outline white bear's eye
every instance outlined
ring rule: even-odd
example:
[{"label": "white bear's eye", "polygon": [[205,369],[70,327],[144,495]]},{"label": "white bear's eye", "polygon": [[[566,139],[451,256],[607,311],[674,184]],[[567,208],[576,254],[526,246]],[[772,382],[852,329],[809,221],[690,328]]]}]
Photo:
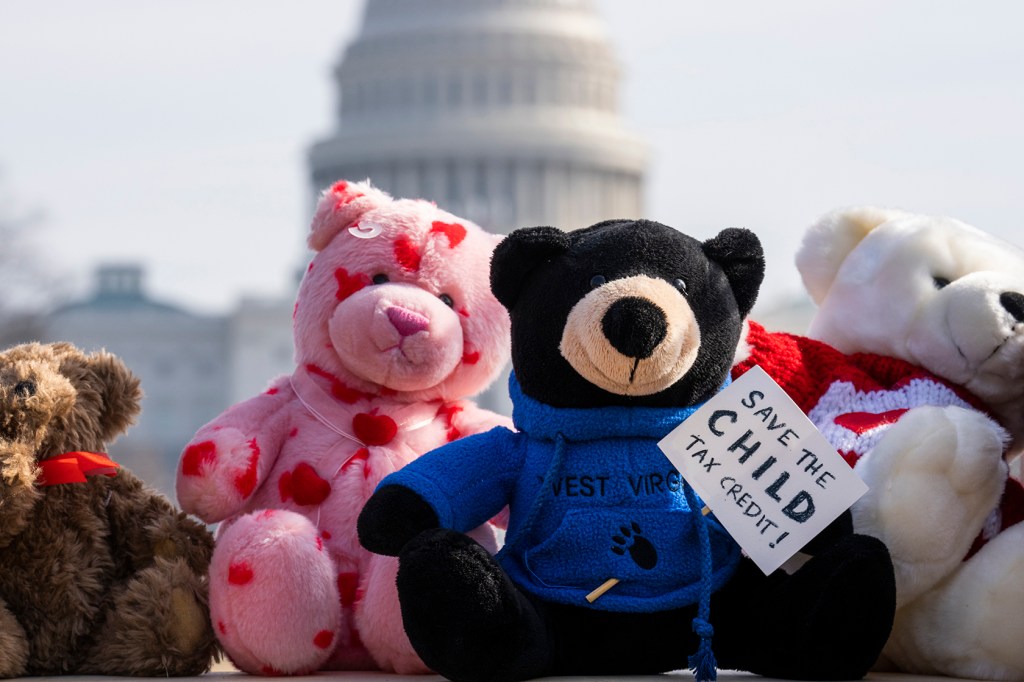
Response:
[{"label": "white bear's eye", "polygon": [[943,277],[937,276],[933,276],[933,282],[935,287],[940,290],[947,286],[951,283],[951,280]]}]

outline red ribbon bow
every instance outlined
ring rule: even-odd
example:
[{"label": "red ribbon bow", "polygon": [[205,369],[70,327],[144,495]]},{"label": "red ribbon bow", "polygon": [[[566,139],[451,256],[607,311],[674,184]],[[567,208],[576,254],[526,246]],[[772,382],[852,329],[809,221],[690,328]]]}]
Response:
[{"label": "red ribbon bow", "polygon": [[46,486],[70,483],[85,483],[88,476],[102,475],[111,477],[115,476],[120,465],[110,459],[103,453],[97,453],[76,451],[61,454],[39,462],[41,474],[37,480],[38,485]]}]

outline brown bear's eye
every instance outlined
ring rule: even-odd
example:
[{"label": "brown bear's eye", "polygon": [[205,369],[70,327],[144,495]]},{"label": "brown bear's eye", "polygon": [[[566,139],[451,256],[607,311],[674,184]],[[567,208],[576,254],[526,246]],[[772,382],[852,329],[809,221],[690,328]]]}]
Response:
[{"label": "brown bear's eye", "polygon": [[590,285],[592,288],[596,288],[606,283],[607,279],[603,275],[597,274],[590,279]]},{"label": "brown bear's eye", "polygon": [[35,382],[28,380],[24,380],[15,385],[14,390],[15,395],[24,398],[30,397],[36,394],[37,390]]},{"label": "brown bear's eye", "polygon": [[673,281],[673,286],[679,291],[685,295],[687,292],[687,286],[685,280],[678,278]]},{"label": "brown bear's eye", "polygon": [[389,282],[389,278],[386,274],[382,273],[378,273],[372,277],[372,283],[377,285]]}]

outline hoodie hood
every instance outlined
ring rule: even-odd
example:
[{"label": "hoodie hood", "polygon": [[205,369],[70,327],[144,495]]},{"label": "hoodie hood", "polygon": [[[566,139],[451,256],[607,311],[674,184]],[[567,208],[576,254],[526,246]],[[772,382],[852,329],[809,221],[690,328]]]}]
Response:
[{"label": "hoodie hood", "polygon": [[[554,440],[559,434],[569,441],[585,441],[612,438],[652,438],[660,440],[701,407],[704,403],[683,407],[670,408],[623,406],[584,408],[557,408],[536,400],[524,394],[513,371],[509,379],[509,390],[513,405],[513,420],[517,430],[529,433],[532,438],[544,440]],[[728,376],[719,391],[730,383]]]}]

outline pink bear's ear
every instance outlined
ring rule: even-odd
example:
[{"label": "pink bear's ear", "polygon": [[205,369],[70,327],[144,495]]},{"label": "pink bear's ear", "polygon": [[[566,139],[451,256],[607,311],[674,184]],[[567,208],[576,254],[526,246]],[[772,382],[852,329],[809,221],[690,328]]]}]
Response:
[{"label": "pink bear's ear", "polygon": [[318,252],[325,248],[341,230],[352,225],[365,213],[392,201],[387,193],[372,187],[369,181],[354,183],[341,180],[323,192],[312,221],[310,233],[307,242],[310,248]]}]

